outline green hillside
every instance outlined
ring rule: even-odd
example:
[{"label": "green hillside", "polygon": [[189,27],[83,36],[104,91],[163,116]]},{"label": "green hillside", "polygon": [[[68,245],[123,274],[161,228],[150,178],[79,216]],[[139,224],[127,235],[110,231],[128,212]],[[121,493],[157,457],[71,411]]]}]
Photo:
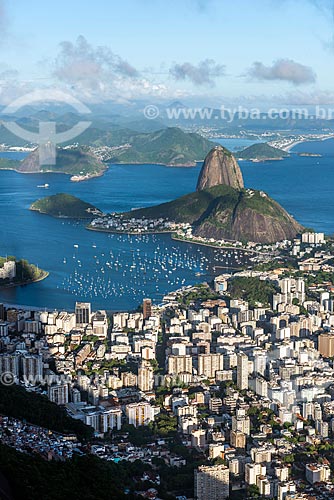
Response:
[{"label": "green hillside", "polygon": [[235,156],[240,159],[247,160],[252,160],[256,159],[261,161],[273,159],[281,159],[289,156],[289,153],[283,150],[273,147],[266,143],[257,143],[259,144],[254,144],[248,147],[241,151],[235,153]]},{"label": "green hillside", "polygon": [[156,206],[132,211],[124,215],[139,218],[143,217],[152,218],[167,218],[176,222],[186,222],[193,225],[193,231],[195,235],[207,238],[241,240],[268,243],[293,238],[303,229],[282,207],[263,192],[249,189],[238,190],[226,185],[218,185],[211,188],[189,194],[172,201]]},{"label": "green hillside", "polygon": [[18,160],[13,160],[6,158],[0,158],[0,169],[4,169],[4,170],[8,169],[12,169],[14,170],[18,169],[19,166],[21,162]]},{"label": "green hillside", "polygon": [[205,214],[209,214],[219,201],[232,209],[238,201],[239,197],[239,192],[233,188],[225,185],[219,185],[206,190],[194,192],[180,197],[175,200],[151,207],[134,210],[126,214],[134,217],[161,218],[159,217],[167,218],[176,222],[187,222],[192,224],[199,221]]},{"label": "green hillside", "polygon": [[[94,155],[88,152],[83,148],[78,147],[69,149],[57,148],[56,153],[56,164],[51,164],[40,165],[39,156],[39,151],[35,150],[20,163],[17,170],[24,173],[45,172],[53,171],[56,172],[60,172],[72,175],[89,176],[94,176],[101,175],[106,170],[106,166]],[[49,153],[51,159],[51,147]]]},{"label": "green hillside", "polygon": [[115,152],[115,155],[110,158],[110,161],[121,163],[153,163],[169,165],[195,165],[197,161],[202,161],[215,144],[195,133],[186,133],[178,128],[174,127],[161,130],[151,133],[139,133],[124,137],[123,143],[127,142],[132,146],[127,149]]},{"label": "green hillside", "polygon": [[99,213],[102,213],[92,205],[83,201],[76,197],[69,194],[61,193],[43,198],[36,201],[31,205],[30,210],[37,211],[43,214],[50,215],[54,217],[59,217],[87,219],[91,219]]},{"label": "green hillside", "polygon": [[90,439],[93,435],[93,429],[80,421],[69,417],[65,409],[57,404],[50,401],[46,396],[26,391],[25,388],[15,385],[7,386],[0,383],[0,414],[9,416],[50,429],[57,432],[70,433],[76,434],[79,439]]},{"label": "green hillside", "polygon": [[2,268],[5,262],[10,261],[16,261],[16,274],[15,278],[11,280],[7,278],[5,279],[0,279],[0,286],[6,286],[10,284],[23,284],[41,280],[48,276],[48,272],[47,272],[24,259],[17,260],[15,256],[9,256],[5,257],[0,257],[0,268]]}]

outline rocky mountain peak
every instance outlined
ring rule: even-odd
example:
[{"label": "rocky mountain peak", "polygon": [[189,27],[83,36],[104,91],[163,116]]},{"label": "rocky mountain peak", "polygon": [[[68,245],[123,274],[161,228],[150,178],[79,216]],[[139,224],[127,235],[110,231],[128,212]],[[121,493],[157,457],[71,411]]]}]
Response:
[{"label": "rocky mountain peak", "polygon": [[196,190],[199,191],[213,187],[217,185],[227,185],[236,189],[242,189],[244,185],[242,174],[239,166],[233,155],[226,149],[222,146],[216,146],[208,153],[205,159],[201,170],[199,176]]}]

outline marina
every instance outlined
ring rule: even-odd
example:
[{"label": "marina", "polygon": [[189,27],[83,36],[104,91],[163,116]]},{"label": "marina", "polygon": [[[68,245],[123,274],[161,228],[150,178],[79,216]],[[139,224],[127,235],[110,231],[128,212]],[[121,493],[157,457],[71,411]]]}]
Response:
[{"label": "marina", "polygon": [[202,250],[198,247],[192,248],[187,244],[171,244],[167,240],[155,235],[146,235],[136,236],[107,234],[103,246],[99,248],[95,243],[90,247],[95,251],[88,256],[86,248],[82,257],[78,245],[74,245],[76,251],[72,255],[72,262],[68,262],[64,256],[63,264],[69,271],[58,288],[75,296],[79,296],[86,300],[96,300],[100,298],[107,300],[120,299],[124,297],[130,297],[133,302],[139,304],[147,294],[147,290],[151,290],[150,295],[157,302],[169,291],[180,287],[186,284],[204,281],[212,278],[220,270],[227,272],[237,269],[245,262],[245,254],[241,251],[230,251],[212,249],[209,253]]},{"label": "marina", "polygon": [[[245,257],[241,249],[217,248],[187,242],[172,240],[170,234],[126,235],[86,230],[86,222],[52,218],[29,210],[29,205],[42,196],[38,185],[49,184],[48,194],[67,192],[98,207],[106,213],[129,211],[133,208],[144,207],[173,199],[195,189],[200,167],[174,168],[153,165],[111,165],[105,175],[85,183],[71,183],[69,175],[49,174],[22,175],[13,171],[0,171],[0,213],[4,222],[0,228],[1,254],[24,258],[49,272],[48,279],[23,287],[16,287],[0,290],[0,302],[50,308],[66,309],[77,300],[90,300],[95,308],[111,310],[126,310],[137,307],[143,297],[150,297],[158,304],[165,294],[185,284],[189,285],[212,280],[214,276],[240,267],[246,257],[252,264],[254,256]],[[321,164],[317,167],[314,158],[294,155],[280,162],[265,162],[260,165],[245,161],[241,164],[246,185],[262,189],[278,201],[305,226],[330,234],[334,232],[332,216],[334,205],[331,189],[333,148],[334,140],[305,143],[296,146],[297,152],[319,152],[323,156],[315,159]],[[323,173],[319,180],[319,190],[312,189],[312,181],[315,168],[321,168]]]}]

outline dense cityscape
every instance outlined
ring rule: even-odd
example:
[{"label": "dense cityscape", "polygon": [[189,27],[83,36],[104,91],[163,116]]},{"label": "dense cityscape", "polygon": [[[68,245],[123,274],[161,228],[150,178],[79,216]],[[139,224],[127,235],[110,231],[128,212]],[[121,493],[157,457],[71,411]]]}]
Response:
[{"label": "dense cityscape", "polygon": [[334,500],[334,97],[332,75],[334,48],[333,20],[334,0],[233,0],[154,0],[29,2],[0,0],[0,331],[0,500]]},{"label": "dense cityscape", "polygon": [[[68,415],[92,428],[94,432],[85,444],[74,434],[59,433],[19,418],[15,415],[1,417],[0,432],[2,443],[24,453],[37,454],[47,460],[70,460],[73,454],[93,454],[106,461],[142,462],[148,467],[139,483],[149,483],[145,492],[137,482],[134,492],[145,498],[160,498],[161,488],[176,498],[220,499],[252,497],[287,499],[332,498],[334,490],[332,481],[334,414],[334,338],[333,334],[334,304],[332,297],[334,264],[331,254],[332,243],[320,233],[305,233],[302,238],[286,243],[285,253],[272,262],[232,274],[217,275],[213,283],[187,286],[169,293],[158,306],[147,297],[137,311],[108,314],[104,311],[92,311],[90,303],[76,303],[74,311],[36,311],[0,306],[0,375],[3,389],[18,385],[32,394],[45,394],[50,401],[65,408]],[[162,466],[169,468],[168,475],[159,473]],[[183,477],[184,485],[179,484],[178,476]]]}]

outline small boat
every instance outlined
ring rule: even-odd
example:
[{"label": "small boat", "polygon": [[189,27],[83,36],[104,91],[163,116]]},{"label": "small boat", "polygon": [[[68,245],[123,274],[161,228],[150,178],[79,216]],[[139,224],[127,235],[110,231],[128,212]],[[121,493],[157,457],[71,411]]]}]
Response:
[{"label": "small boat", "polygon": [[45,185],[40,185],[36,186],[39,188],[43,188],[45,189],[49,188],[49,184],[43,184]]},{"label": "small boat", "polygon": [[74,248],[79,248],[79,245],[75,244],[74,245],[73,244]]}]

